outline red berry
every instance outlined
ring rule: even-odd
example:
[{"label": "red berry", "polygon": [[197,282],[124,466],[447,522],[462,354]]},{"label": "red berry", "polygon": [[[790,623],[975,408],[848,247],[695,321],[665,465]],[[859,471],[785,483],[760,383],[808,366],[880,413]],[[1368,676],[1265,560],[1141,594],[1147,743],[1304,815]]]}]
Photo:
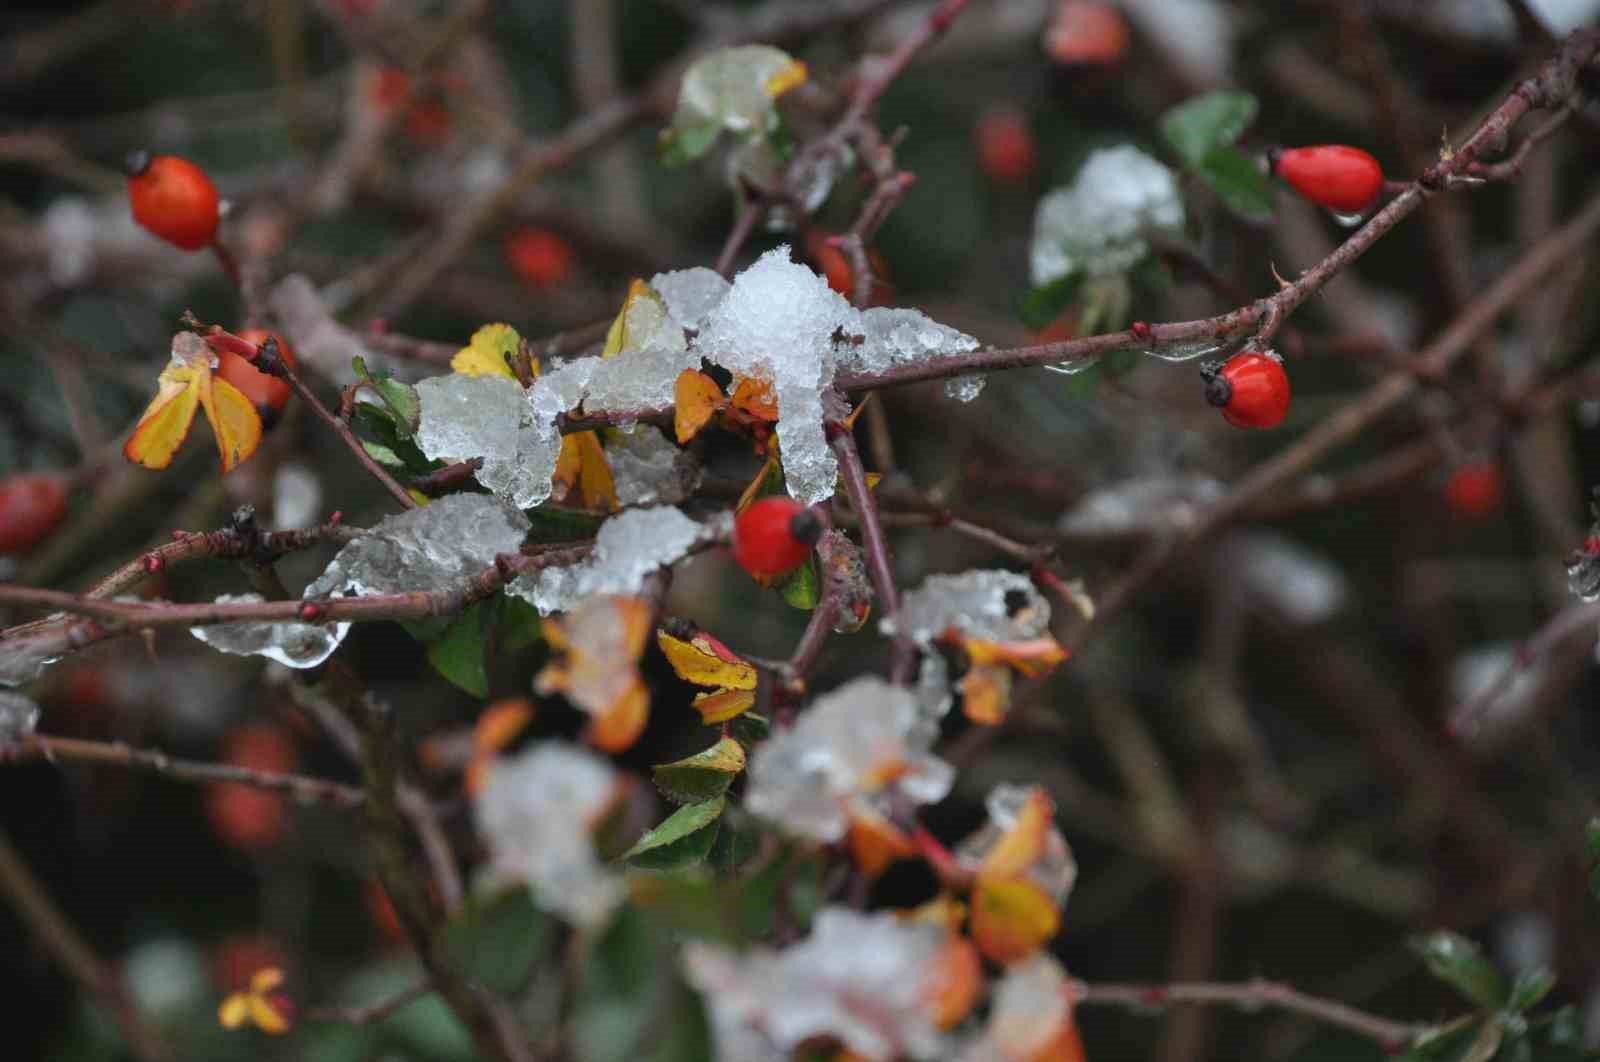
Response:
[{"label": "red berry", "polygon": [[1383,189],[1384,177],[1378,161],[1365,150],[1342,145],[1322,145],[1287,149],[1275,153],[1271,158],[1273,172],[1291,185],[1307,200],[1341,213],[1356,214],[1363,212],[1377,200]]},{"label": "red berry", "polygon": [[544,229],[524,227],[515,231],[506,241],[504,250],[507,260],[522,279],[535,288],[545,288],[561,283],[571,275],[573,254],[566,240],[558,234]]},{"label": "red berry", "polygon": [[1114,64],[1126,53],[1130,35],[1127,21],[1115,4],[1077,0],[1061,0],[1044,37],[1044,49],[1056,63],[1067,66]]},{"label": "red berry", "polygon": [[1281,423],[1286,416],[1291,395],[1288,377],[1277,357],[1270,354],[1248,352],[1237,354],[1223,365],[1211,364],[1202,368],[1207,402],[1221,409],[1224,418],[1231,424],[1241,427],[1271,428]]},{"label": "red berry", "polygon": [[990,110],[981,117],[976,128],[977,149],[982,170],[992,180],[1003,183],[1017,183],[1027,180],[1037,168],[1037,154],[1035,140],[1024,115],[1013,109],[1001,107]]},{"label": "red berry", "polygon": [[757,579],[768,579],[787,573],[806,561],[821,531],[820,521],[809,509],[786,497],[768,497],[756,501],[738,517],[735,525],[733,550],[736,563]]},{"label": "red berry", "polygon": [[1501,507],[1504,494],[1503,478],[1497,464],[1486,460],[1479,460],[1459,466],[1452,472],[1445,485],[1446,500],[1452,511],[1463,518],[1474,520],[1483,519],[1492,515]]},{"label": "red berry", "polygon": [[213,242],[219,220],[219,198],[216,188],[203,170],[185,159],[167,155],[151,156],[145,152],[136,152],[128,157],[128,192],[133,215],[136,221],[152,233],[185,250],[200,250]]},{"label": "red berry", "polygon": [[[293,392],[287,381],[260,371],[245,357],[227,350],[219,350],[217,354],[219,364],[215,374],[239,390],[266,418],[281,412]],[[279,353],[290,368],[297,368],[296,359],[282,337],[261,329],[247,329],[239,333],[240,338],[259,346],[270,337],[276,340]]]},{"label": "red berry", "polygon": [[67,511],[67,488],[58,478],[41,474],[22,474],[0,482],[0,555],[26,553],[41,541],[65,518]]}]

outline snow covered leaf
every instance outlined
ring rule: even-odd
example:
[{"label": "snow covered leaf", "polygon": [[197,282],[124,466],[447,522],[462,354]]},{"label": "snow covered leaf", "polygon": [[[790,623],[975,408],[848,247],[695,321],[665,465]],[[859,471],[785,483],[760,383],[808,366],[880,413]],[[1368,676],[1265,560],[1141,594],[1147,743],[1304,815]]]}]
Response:
[{"label": "snow covered leaf", "polygon": [[757,670],[721,642],[704,631],[695,630],[687,641],[676,636],[663,629],[657,631],[657,643],[676,674],[684,680],[696,685],[727,689],[754,690],[757,683]]},{"label": "snow covered leaf", "polygon": [[680,804],[702,802],[722,795],[747,764],[743,747],[732,738],[724,737],[711,747],[685,758],[652,767],[652,773],[657,789],[668,799]]},{"label": "snow covered leaf", "polygon": [[680,375],[674,389],[674,427],[676,439],[680,445],[688,442],[696,436],[727,401],[716,382],[704,373],[693,369],[685,369]]},{"label": "snow covered leaf", "polygon": [[771,382],[755,375],[738,378],[729,401],[731,406],[754,419],[771,423],[778,419],[778,406]]},{"label": "snow covered leaf", "polygon": [[[1046,899],[1058,904],[1065,901],[1076,879],[1076,864],[1065,841],[1053,822],[1053,806],[1040,788],[998,784],[985,799],[990,821],[958,846],[956,856],[961,866],[975,872],[980,879],[1026,878],[1043,888]],[[1044,823],[1041,841],[1040,821]]]},{"label": "snow covered leaf", "polygon": [[900,1058],[927,1059],[942,1057],[947,1046],[937,1030],[932,1000],[937,992],[938,962],[948,933],[940,927],[903,920],[888,912],[864,914],[839,907],[824,907],[817,913],[810,936],[783,951],[760,947],[737,953],[697,942],[684,946],[683,960],[688,979],[705,997],[717,1038],[716,1057],[726,1059],[785,1059],[805,1041],[826,1036],[837,1039],[856,1058],[885,1062]]},{"label": "snow covered leaf", "polygon": [[974,940],[985,956],[998,963],[1007,964],[1031,955],[1058,931],[1061,919],[1060,911],[1050,897],[1039,885],[1025,878],[999,878],[980,875],[972,894],[971,927]]},{"label": "snow covered leaf", "polygon": [[718,822],[727,802],[721,795],[700,803],[688,804],[679,808],[660,824],[645,834],[623,855],[623,859],[648,869],[672,869],[704,860],[718,833]]},{"label": "snow covered leaf", "polygon": [[752,756],[745,803],[751,812],[779,823],[790,833],[829,844],[844,839],[853,812],[870,808],[870,801],[892,788],[911,805],[942,800],[954,779],[951,766],[910,742],[920,714],[912,693],[871,676],[853,681],[819,698],[791,729],[776,731]]},{"label": "snow covered leaf", "polygon": [[1025,874],[1044,854],[1053,822],[1054,810],[1052,802],[1043,789],[1035,787],[1029,791],[1011,826],[984,858],[979,869],[980,876],[1017,877]]},{"label": "snow covered leaf", "polygon": [[220,454],[224,474],[254,453],[260,442],[262,427],[260,417],[248,398],[226,381],[213,376],[216,355],[198,334],[187,331],[178,333],[173,339],[170,359],[158,378],[158,391],[122,449],[127,460],[153,470],[166,469],[189,432],[197,408],[203,408],[212,426]]},{"label": "snow covered leaf", "polygon": [[1026,575],[1002,570],[975,569],[961,574],[929,576],[921,585],[906,594],[900,611],[893,621],[886,619],[880,625],[887,636],[905,636],[926,649],[954,632],[957,640],[979,639],[999,643],[1027,642],[1040,637],[1049,629],[1050,605]]},{"label": "snow covered leaf", "polygon": [[495,761],[474,807],[475,818],[490,853],[492,871],[498,876],[524,881],[531,887],[537,905],[584,926],[597,926],[624,897],[621,880],[602,866],[595,853],[592,832],[622,794],[619,776],[610,764],[587,750],[562,742],[548,741],[535,744],[517,755]]},{"label": "snow covered leaf", "polygon": [[974,723],[987,726],[999,725],[1008,714],[1013,684],[1011,673],[1003,667],[974,665],[957,682],[957,688],[962,695],[963,713]]},{"label": "snow covered leaf", "polygon": [[671,127],[661,134],[659,149],[667,164],[683,164],[706,153],[723,130],[748,139],[760,137],[770,132],[776,121],[773,100],[807,80],[807,67],[779,49],[764,45],[755,44],[720,49],[695,62],[684,74]]},{"label": "snow covered leaf", "polygon": [[1058,962],[1047,954],[1041,954],[1011,966],[996,987],[984,1035],[961,1056],[961,1062],[1083,1062],[1086,1057],[1074,1023],[1067,979]]},{"label": "snow covered leaf", "polygon": [[596,596],[586,599],[564,619],[546,619],[545,638],[560,658],[547,665],[535,679],[535,690],[542,694],[561,693],[593,719],[589,740],[608,753],[622,752],[635,742],[648,720],[649,692],[636,667],[648,639],[652,606],[637,598]]},{"label": "snow covered leaf", "polygon": [[745,713],[755,706],[756,698],[754,691],[733,689],[697,694],[692,703],[692,707],[701,714],[703,724],[708,726],[724,723]]},{"label": "snow covered leaf", "polygon": [[662,297],[644,281],[636,278],[632,280],[623,305],[609,328],[601,354],[605,358],[615,357],[622,352],[641,349],[663,328],[676,326]]},{"label": "snow covered leaf", "polygon": [[1035,216],[1033,240],[1030,252],[1032,281],[1036,287],[1079,272],[1095,277],[1127,272],[1149,254],[1147,231],[1180,232],[1186,217],[1176,177],[1167,167],[1128,144],[1096,151],[1090,156],[1071,185],[1054,190],[1041,200]]},{"label": "snow covered leaf", "polygon": [[630,429],[618,427],[605,431],[605,456],[614,478],[616,497],[619,505],[627,507],[657,504],[678,504],[691,497],[700,479],[700,466],[693,455],[675,445],[668,437],[651,424],[636,424]]},{"label": "snow covered leaf", "polygon": [[469,797],[480,794],[488,772],[501,750],[508,746],[533,719],[533,705],[526,697],[500,699],[489,705],[479,717],[474,726],[470,759],[464,773],[464,788]]},{"label": "snow covered leaf", "polygon": [[506,324],[489,324],[481,327],[474,333],[467,346],[463,348],[452,358],[451,367],[454,372],[471,376],[488,375],[516,379],[509,362],[519,351],[522,341],[515,329]]},{"label": "snow covered leaf", "polygon": [[555,492],[557,500],[567,500],[574,488],[584,508],[613,511],[619,507],[613,474],[597,432],[593,430],[569,434],[564,437],[552,482],[561,489]]},{"label": "snow covered leaf", "polygon": [[649,286],[660,295],[674,321],[685,330],[698,331],[705,318],[730,289],[730,282],[714,270],[704,267],[692,267],[687,269],[658,273],[650,279]]},{"label": "snow covered leaf", "polygon": [[851,816],[847,836],[847,846],[854,864],[867,878],[877,878],[895,862],[915,857],[917,850],[910,838],[890,821],[869,808],[862,807],[854,810]]}]

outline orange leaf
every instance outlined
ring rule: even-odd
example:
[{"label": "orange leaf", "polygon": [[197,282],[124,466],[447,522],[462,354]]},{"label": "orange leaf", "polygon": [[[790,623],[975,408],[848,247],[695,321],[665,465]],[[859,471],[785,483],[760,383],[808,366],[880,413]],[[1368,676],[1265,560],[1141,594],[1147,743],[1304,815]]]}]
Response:
[{"label": "orange leaf", "polygon": [[637,665],[649,634],[653,609],[647,602],[635,598],[596,596],[585,599],[562,619],[550,618],[544,622],[545,637],[558,656],[535,678],[535,689],[541,693],[560,692],[595,720],[594,742],[609,751],[627,747],[636,739],[647,717],[648,691],[638,674]]},{"label": "orange leaf", "polygon": [[1047,673],[1068,658],[1069,652],[1052,637],[1046,636],[1041,638],[1012,642],[997,642],[981,639],[966,639],[961,644],[974,665],[1006,665],[1028,677],[1038,677]]},{"label": "orange leaf", "polygon": [[756,669],[735,655],[719,642],[702,632],[697,632],[692,641],[684,641],[660,629],[657,633],[657,643],[676,674],[685,681],[698,685],[727,690],[754,690],[757,683]]},{"label": "orange leaf", "polygon": [[1011,672],[1003,667],[993,666],[973,666],[957,684],[963,698],[963,711],[970,720],[981,725],[995,725],[1003,720],[1008,710],[1012,684]]},{"label": "orange leaf", "polygon": [[973,1008],[983,986],[981,959],[972,942],[955,932],[951,932],[933,961],[925,982],[924,999],[932,1013],[935,1024],[942,1030],[948,1030],[961,1022]]},{"label": "orange leaf", "polygon": [[1086,1062],[1086,1053],[1074,1019],[1069,1012],[1068,1019],[1063,1025],[1059,1033],[1040,1051],[1029,1058],[1026,1062]]},{"label": "orange leaf", "polygon": [[678,377],[674,391],[674,425],[677,442],[682,445],[694,438],[727,401],[715,381],[705,373],[686,368]]},{"label": "orange leaf", "polygon": [[199,392],[199,401],[211,424],[221,456],[223,473],[231,471],[237,464],[250,457],[259,446],[262,430],[260,415],[247,397],[227,381],[213,377],[208,373]]},{"label": "orange leaf", "polygon": [[1022,877],[1038,861],[1045,851],[1053,821],[1054,811],[1053,803],[1043,788],[1034,787],[1030,791],[1011,829],[1004,834],[985,857],[979,869],[979,875],[993,878]]},{"label": "orange leaf", "polygon": [[595,718],[588,736],[591,743],[606,753],[617,754],[629,749],[638,738],[648,722],[649,692],[643,682],[636,676],[633,682],[621,696]]},{"label": "orange leaf", "polygon": [[773,423],[779,419],[779,409],[772,383],[765,379],[757,377],[740,377],[735,385],[729,404],[734,408],[756,419]]},{"label": "orange leaf", "polygon": [[575,487],[582,505],[587,508],[614,511],[618,506],[612,472],[596,432],[592,430],[570,434],[564,437],[552,481],[563,487],[562,496],[567,498]]},{"label": "orange leaf", "polygon": [[187,375],[181,380],[169,376],[170,370],[162,372],[157,393],[123,448],[124,456],[130,461],[153,470],[168,468],[177,450],[187,436],[198,407],[199,391],[192,377]]},{"label": "orange leaf", "polygon": [[877,878],[895,862],[913,857],[917,851],[909,837],[891,822],[869,810],[859,808],[852,812],[847,839],[850,854],[858,869],[869,878]]},{"label": "orange leaf", "polygon": [[1040,886],[1025,878],[1002,879],[980,874],[971,897],[971,928],[973,938],[985,956],[998,963],[1010,963],[1030,955],[1059,930],[1061,917],[1059,909]]},{"label": "orange leaf", "polygon": [[754,691],[731,689],[726,689],[715,692],[700,694],[694,698],[692,705],[702,716],[702,720],[705,725],[712,725],[725,722],[742,714],[754,706],[756,698]]},{"label": "orange leaf", "polygon": [[491,754],[503,748],[525,728],[533,717],[533,705],[526,697],[503,699],[490,704],[479,717],[474,727],[473,747],[476,754]]}]

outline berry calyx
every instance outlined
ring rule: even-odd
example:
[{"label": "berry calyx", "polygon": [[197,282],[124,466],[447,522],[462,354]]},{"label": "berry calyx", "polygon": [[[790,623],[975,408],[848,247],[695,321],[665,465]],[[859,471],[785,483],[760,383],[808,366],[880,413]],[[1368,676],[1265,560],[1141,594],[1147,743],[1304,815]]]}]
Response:
[{"label": "berry calyx", "polygon": [[981,117],[976,128],[976,139],[980,165],[986,176],[999,183],[1019,183],[1028,179],[1037,169],[1037,153],[1034,137],[1024,116],[1013,108],[1003,107],[990,110]]},{"label": "berry calyx", "polygon": [[1493,515],[1501,506],[1504,495],[1503,477],[1499,468],[1493,461],[1477,460],[1457,466],[1445,483],[1445,498],[1452,512],[1468,520],[1480,520]]},{"label": "berry calyx", "polygon": [[67,515],[67,488],[62,481],[52,476],[34,473],[14,476],[0,483],[0,555],[25,553],[40,543]]},{"label": "berry calyx", "polygon": [[756,501],[739,516],[735,525],[733,547],[735,561],[756,579],[770,579],[792,571],[807,560],[822,531],[821,522],[811,510],[790,498],[768,497]]},{"label": "berry calyx", "polygon": [[[244,356],[227,349],[217,349],[218,366],[215,374],[238,389],[257,409],[265,426],[273,424],[294,392],[285,380],[260,371]],[[297,369],[297,362],[292,352],[282,337],[263,329],[246,329],[237,334],[240,338],[259,347],[270,338],[275,340],[279,354],[290,369]]]},{"label": "berry calyx", "polygon": [[1209,363],[1202,367],[1206,400],[1220,409],[1225,420],[1238,427],[1261,428],[1275,427],[1283,421],[1288,409],[1291,395],[1288,377],[1279,359],[1270,353],[1243,352],[1223,363]]},{"label": "berry calyx", "polygon": [[134,219],[150,232],[184,250],[197,251],[213,243],[219,220],[219,197],[215,186],[203,170],[188,160],[168,155],[151,156],[148,152],[136,151],[126,159],[129,199]]},{"label": "berry calyx", "polygon": [[1268,154],[1272,172],[1290,184],[1301,196],[1314,203],[1343,214],[1360,214],[1373,205],[1382,193],[1384,178],[1379,162],[1367,151],[1344,145],[1320,145],[1277,150]]}]

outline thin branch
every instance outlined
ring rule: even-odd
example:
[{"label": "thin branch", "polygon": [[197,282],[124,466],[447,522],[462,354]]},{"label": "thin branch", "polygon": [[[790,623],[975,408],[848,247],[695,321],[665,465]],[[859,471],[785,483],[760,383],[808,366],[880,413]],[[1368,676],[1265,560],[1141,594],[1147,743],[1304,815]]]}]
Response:
[{"label": "thin branch", "polygon": [[1452,734],[1469,735],[1479,727],[1497,701],[1510,689],[1517,678],[1533,669],[1535,665],[1574,635],[1581,632],[1593,637],[1596,627],[1600,622],[1600,602],[1585,602],[1570,606],[1555,615],[1518,647],[1511,662],[1473,698],[1460,705],[1451,713],[1447,726]]},{"label": "thin branch", "polygon": [[1232,1006],[1248,1010],[1269,1006],[1291,1011],[1370,1039],[1386,1050],[1397,1054],[1435,1026],[1402,1022],[1363,1012],[1340,1002],[1310,996],[1286,984],[1258,979],[1239,983],[1213,983],[1129,984],[1077,982],[1073,990],[1078,1006],[1108,1005],[1141,1010],[1181,1003]]},{"label": "thin branch", "polygon": [[137,749],[122,743],[33,734],[9,743],[0,743],[0,765],[21,764],[42,761],[54,764],[73,763],[113,766],[145,771],[179,782],[203,784],[231,783],[283,793],[305,804],[347,808],[359,807],[365,796],[358,788],[314,777],[174,758],[158,750]]},{"label": "thin branch", "polygon": [[307,1008],[305,1018],[312,1021],[336,1022],[359,1027],[377,1022],[432,994],[435,989],[431,981],[424,979],[383,1000],[364,1006],[323,1006]]}]

